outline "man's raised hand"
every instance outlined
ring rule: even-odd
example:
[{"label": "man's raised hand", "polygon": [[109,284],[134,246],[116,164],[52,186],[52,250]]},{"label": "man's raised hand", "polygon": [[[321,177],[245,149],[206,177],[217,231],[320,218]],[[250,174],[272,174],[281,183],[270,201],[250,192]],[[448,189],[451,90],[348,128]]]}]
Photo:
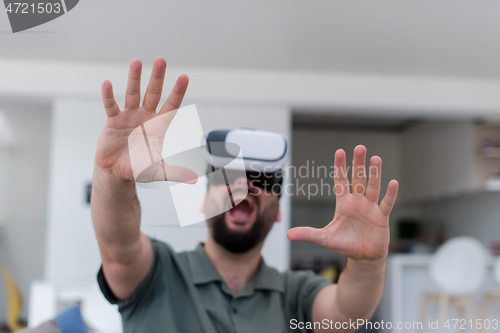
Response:
[{"label": "man's raised hand", "polygon": [[[96,155],[96,165],[120,178],[134,181],[134,174],[130,159],[129,135],[147,121],[151,128],[161,128],[155,133],[148,133],[151,142],[148,142],[149,149],[148,156],[154,155],[156,162],[150,170],[152,175],[151,180],[164,180],[163,174],[168,180],[192,183],[196,182],[197,178],[196,174],[191,170],[183,167],[167,165],[160,163],[162,158],[161,154],[163,142],[162,137],[168,127],[164,120],[173,117],[167,117],[167,113],[176,110],[180,107],[186,91],[189,80],[186,75],[179,76],[170,94],[158,113],[156,111],[161,98],[166,68],[166,61],[162,58],[156,58],[154,62],[151,76],[141,106],[141,79],[142,65],[141,61],[136,59],[131,61],[130,65],[125,98],[125,105],[123,110],[120,109],[114,97],[112,85],[110,81],[104,81],[102,85],[102,99],[107,116],[107,120],[98,140]],[[161,178],[152,176],[161,175]]]},{"label": "man's raised hand", "polygon": [[347,175],[346,156],[343,150],[338,150],[335,155],[335,171],[334,180],[336,196],[336,208],[333,220],[325,227],[321,229],[306,227],[291,228],[286,235],[291,241],[305,241],[317,244],[337,254],[354,259],[366,259],[373,260],[381,258],[387,255],[390,237],[389,232],[389,216],[396,200],[398,189],[398,181],[392,180],[388,185],[386,194],[379,205],[382,159],[376,155],[370,159],[370,175],[367,183],[365,164],[366,154],[366,148],[360,145],[355,148],[354,152],[352,178],[352,193],[351,193]]}]

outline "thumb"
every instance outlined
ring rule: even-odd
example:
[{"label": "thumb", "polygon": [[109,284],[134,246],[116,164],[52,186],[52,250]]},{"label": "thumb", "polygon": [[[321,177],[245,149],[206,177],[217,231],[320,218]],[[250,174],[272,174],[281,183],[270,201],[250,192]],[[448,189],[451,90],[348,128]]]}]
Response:
[{"label": "thumb", "polygon": [[310,242],[318,245],[323,246],[323,236],[322,229],[318,229],[310,227],[296,227],[291,229],[287,233],[287,238],[292,241]]}]

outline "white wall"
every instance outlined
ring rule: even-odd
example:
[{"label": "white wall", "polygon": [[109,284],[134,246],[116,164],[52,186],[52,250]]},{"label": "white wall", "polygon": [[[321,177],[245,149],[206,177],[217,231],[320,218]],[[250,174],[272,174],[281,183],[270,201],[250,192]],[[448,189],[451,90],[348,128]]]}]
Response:
[{"label": "white wall", "polygon": [[[84,187],[92,178],[94,154],[97,138],[104,123],[105,115],[99,100],[79,100],[61,99],[55,103],[53,117],[49,218],[45,278],[51,280],[87,280],[94,279],[100,263],[97,245],[91,222],[89,206],[84,202],[85,194]],[[196,243],[206,238],[206,226],[197,225],[185,228],[177,227],[174,211],[168,204],[170,195],[167,190],[151,190],[139,189],[138,194],[141,201],[143,217],[143,230],[148,234],[170,242],[177,251],[193,248]],[[288,135],[290,131],[290,113],[287,108],[276,106],[213,104],[196,104],[204,128],[219,127],[253,127],[280,132]],[[289,248],[285,233],[289,225],[289,202],[287,198],[282,199],[283,221],[274,227],[264,248],[264,257],[269,264],[285,270],[288,266]]]},{"label": "white wall", "polygon": [[[0,108],[13,131],[15,138],[11,145],[0,147],[0,162],[2,166],[2,172],[0,176],[1,201],[0,206],[0,223],[5,233],[0,241],[0,264],[6,265],[11,272],[19,286],[25,301],[27,300],[30,281],[42,278],[44,266],[48,170],[49,156],[50,106],[46,103],[7,103],[1,102]],[[5,297],[3,279],[0,279],[0,320],[5,319]]]},{"label": "white wall", "polygon": [[85,185],[92,181],[93,161],[97,139],[105,120],[105,115],[98,101],[84,101],[59,100],[54,103],[52,126],[50,166],[49,201],[49,210],[47,236],[47,247],[45,261],[45,278],[49,280],[91,280],[94,276],[98,267],[99,254],[90,219],[90,207],[85,202]]},{"label": "white wall", "polygon": [[[315,108],[326,112],[363,115],[381,116],[382,115],[441,118],[498,116],[500,108],[500,80],[447,77],[406,76],[357,74],[316,71],[286,71],[232,68],[182,67],[169,63],[166,84],[171,86],[179,74],[186,73],[190,78],[189,96],[199,101],[229,101],[235,103],[260,103],[268,105],[284,105],[305,109]],[[113,82],[117,93],[125,90],[127,71],[127,64],[93,63],[12,59],[0,59],[0,94],[11,96],[41,96],[51,98],[97,96],[102,81],[107,78]],[[151,67],[146,65],[142,81],[148,80]]]}]

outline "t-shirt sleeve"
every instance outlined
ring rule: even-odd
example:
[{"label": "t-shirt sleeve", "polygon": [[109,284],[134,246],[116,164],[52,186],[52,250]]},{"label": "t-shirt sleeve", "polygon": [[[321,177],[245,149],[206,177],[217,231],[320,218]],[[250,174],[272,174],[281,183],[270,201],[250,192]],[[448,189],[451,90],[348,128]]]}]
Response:
[{"label": "t-shirt sleeve", "polygon": [[153,259],[151,267],[147,275],[128,300],[120,301],[112,292],[106,280],[101,266],[97,276],[99,286],[105,298],[112,304],[117,304],[120,311],[124,310],[125,308],[138,307],[152,299],[155,293],[163,287],[164,280],[161,278],[165,275],[161,272],[169,271],[173,265],[173,257],[175,253],[170,246],[158,240],[150,239],[150,242],[152,247]]},{"label": "t-shirt sleeve", "polygon": [[287,286],[290,310],[291,314],[291,319],[296,319],[301,322],[312,322],[312,307],[315,299],[320,290],[327,286],[333,284],[329,280],[310,271],[293,271],[288,273],[287,282]]}]

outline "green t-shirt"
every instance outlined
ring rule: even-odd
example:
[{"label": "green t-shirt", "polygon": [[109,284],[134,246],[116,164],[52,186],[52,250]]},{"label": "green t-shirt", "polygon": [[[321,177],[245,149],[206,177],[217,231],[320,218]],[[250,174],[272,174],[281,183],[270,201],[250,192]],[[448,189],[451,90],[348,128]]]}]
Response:
[{"label": "green t-shirt", "polygon": [[290,322],[293,318],[299,322],[310,322],[313,301],[320,290],[331,283],[310,271],[297,271],[280,273],[274,269],[267,266],[263,260],[255,277],[234,298],[228,286],[217,272],[208,258],[201,243],[194,251],[177,253],[168,245],[157,240],[150,240],[153,251],[153,264],[148,274],[135,291],[130,299],[125,301],[118,301],[107,284],[101,269],[98,275],[98,282],[103,293],[109,302],[118,304],[123,323],[124,333],[154,333],[158,332],[179,333],[252,333],[267,332],[278,333],[291,331],[302,332],[290,328]]}]

